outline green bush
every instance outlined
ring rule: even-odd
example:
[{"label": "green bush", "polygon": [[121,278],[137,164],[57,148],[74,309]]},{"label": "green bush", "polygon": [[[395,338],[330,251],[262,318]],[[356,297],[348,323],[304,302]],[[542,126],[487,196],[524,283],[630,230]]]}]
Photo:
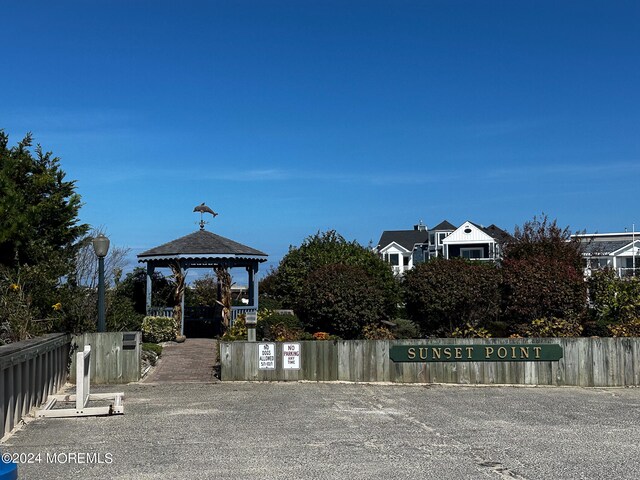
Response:
[{"label": "green bush", "polygon": [[299,338],[302,334],[303,330],[303,326],[299,318],[295,315],[270,313],[266,316],[258,320],[256,331],[256,335],[257,339],[274,340],[279,341],[278,338],[286,337],[287,341],[291,337],[295,337]]},{"label": "green bush", "polygon": [[528,337],[579,337],[583,331],[583,327],[578,318],[572,317],[566,318],[560,318],[552,317],[550,318],[542,318],[533,320],[529,325],[524,326],[521,330],[522,335]]},{"label": "green bush", "polygon": [[159,357],[161,356],[163,348],[161,345],[154,343],[143,343],[142,346],[142,350],[145,351],[150,351],[154,353]]},{"label": "green bush", "polygon": [[389,319],[389,306],[384,283],[364,269],[358,266],[339,264],[330,264],[318,268],[309,274],[305,280],[295,310],[300,316],[307,332],[325,332],[346,339],[361,338],[364,326]]},{"label": "green bush", "polygon": [[416,339],[421,338],[420,329],[418,325],[412,321],[407,319],[399,318],[392,321],[397,325],[391,329],[396,339]]},{"label": "green bush", "polygon": [[245,323],[246,315],[244,314],[239,314],[233,323],[233,325],[227,329],[221,339],[221,340],[226,341],[247,341],[247,328]]},{"label": "green bush", "polygon": [[500,312],[500,271],[494,264],[474,262],[462,259],[435,259],[420,264],[406,274],[403,286],[405,295],[407,315],[420,326],[423,334],[449,336],[458,328],[463,328],[468,324],[475,327],[484,325],[488,322],[496,320]]},{"label": "green bush", "polygon": [[176,339],[174,321],[172,317],[162,317],[148,316],[143,319],[142,328],[143,338],[145,342],[157,343],[174,340]]}]

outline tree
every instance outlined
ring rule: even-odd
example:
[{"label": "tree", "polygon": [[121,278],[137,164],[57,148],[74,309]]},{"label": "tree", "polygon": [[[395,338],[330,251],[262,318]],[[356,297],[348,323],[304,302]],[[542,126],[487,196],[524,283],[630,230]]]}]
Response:
[{"label": "tree", "polygon": [[[146,269],[143,267],[136,267],[132,272],[128,273],[122,281],[118,283],[118,290],[119,294],[132,300],[136,312],[140,314],[146,315]],[[166,277],[159,271],[153,272],[152,306],[174,307],[174,285],[171,279]]]},{"label": "tree", "polygon": [[61,170],[58,157],[53,157],[51,152],[44,152],[39,144],[35,147],[35,157],[28,148],[32,146],[32,137],[29,133],[16,147],[8,148],[8,136],[0,129],[0,264],[11,267],[27,264],[32,265],[45,262],[55,267],[55,273],[62,276],[70,272],[77,247],[77,241],[88,231],[88,226],[79,223],[78,215],[81,204],[80,196],[75,192],[75,182],[65,180],[65,173]]},{"label": "tree", "polygon": [[[74,270],[66,276],[66,280],[56,289],[58,310],[55,316],[54,330],[77,333],[96,330],[97,311],[98,264],[92,243],[93,238],[105,233],[102,228],[93,229],[83,239],[78,242],[78,249],[74,261]],[[135,329],[140,320],[135,312],[133,300],[122,294],[120,287],[122,271],[126,265],[130,249],[112,245],[104,261],[105,266],[104,273],[105,282],[107,289],[105,299],[105,313],[108,330],[114,331]]]},{"label": "tree", "polygon": [[373,252],[354,241],[348,242],[334,230],[320,232],[307,238],[300,247],[291,247],[267,282],[271,295],[282,302],[285,308],[295,308],[307,293],[304,289],[306,280],[311,273],[321,267],[334,264],[357,266],[366,272],[368,276],[376,281],[380,286],[385,306],[385,314],[388,318],[394,316],[399,298],[399,290],[389,265],[384,262]]},{"label": "tree", "polygon": [[410,319],[419,325],[425,335],[451,335],[457,328],[485,326],[496,320],[500,312],[500,272],[494,264],[475,262],[456,258],[447,260],[439,258],[420,264],[405,274],[403,286],[407,313]]},{"label": "tree", "polygon": [[582,251],[583,246],[579,239],[572,237],[569,227],[562,228],[557,225],[557,220],[549,221],[548,216],[543,213],[540,219],[535,215],[532,220],[526,222],[521,226],[515,226],[513,237],[504,247],[503,254],[505,259],[519,260],[536,258],[540,256],[549,259],[553,259],[573,265],[576,269],[581,270],[583,262]]},{"label": "tree", "polygon": [[0,266],[3,272],[0,276],[0,290],[8,285],[14,293],[20,291],[20,296],[4,297],[8,302],[19,302],[12,306],[4,302],[6,308],[0,310],[0,323],[3,327],[3,336],[10,340],[20,340],[43,330],[45,323],[40,320],[50,318],[53,306],[59,305],[59,289],[62,279],[73,273],[75,256],[79,246],[78,241],[88,230],[88,226],[79,223],[78,215],[81,204],[80,197],[75,191],[75,182],[65,180],[65,173],[61,170],[58,158],[36,146],[35,153],[31,153],[32,138],[30,133],[15,147],[8,147],[8,136],[0,130]]}]

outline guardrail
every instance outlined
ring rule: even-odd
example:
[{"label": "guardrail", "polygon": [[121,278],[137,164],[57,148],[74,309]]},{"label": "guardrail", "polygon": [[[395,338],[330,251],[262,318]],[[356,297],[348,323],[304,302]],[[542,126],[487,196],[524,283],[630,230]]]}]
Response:
[{"label": "guardrail", "polygon": [[67,334],[49,334],[40,337],[2,346],[0,348],[0,438],[10,432],[32,408],[43,403],[49,395],[59,390],[66,383],[71,337]]}]

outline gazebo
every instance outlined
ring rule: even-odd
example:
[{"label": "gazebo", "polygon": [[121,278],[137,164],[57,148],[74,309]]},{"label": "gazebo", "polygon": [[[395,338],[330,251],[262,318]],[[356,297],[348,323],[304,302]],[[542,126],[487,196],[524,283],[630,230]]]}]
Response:
[{"label": "gazebo", "polygon": [[[267,254],[258,250],[205,230],[205,221],[200,220],[200,230],[148,250],[137,255],[139,263],[146,263],[147,280],[146,297],[146,305],[147,315],[158,314],[172,316],[173,309],[156,308],[152,304],[153,275],[157,268],[166,268],[179,269],[179,273],[184,277],[188,269],[193,268],[229,269],[234,268],[245,268],[248,276],[248,306],[231,306],[231,324],[239,313],[252,312],[257,312],[258,306],[258,288],[257,273],[259,269],[259,264],[267,260]],[[181,302],[181,323],[180,332],[184,336],[185,321],[184,292],[183,288]]]}]

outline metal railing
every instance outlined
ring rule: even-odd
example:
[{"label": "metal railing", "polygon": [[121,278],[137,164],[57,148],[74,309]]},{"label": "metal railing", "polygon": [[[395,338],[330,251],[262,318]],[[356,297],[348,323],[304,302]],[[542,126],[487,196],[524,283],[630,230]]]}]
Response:
[{"label": "metal railing", "polygon": [[3,346],[0,347],[0,438],[10,432],[32,408],[41,404],[52,394],[59,390],[66,383],[71,337],[67,334],[50,334],[39,337]]},{"label": "metal railing", "polygon": [[149,307],[147,310],[147,315],[149,316],[172,317],[173,315],[173,308],[171,307]]}]

